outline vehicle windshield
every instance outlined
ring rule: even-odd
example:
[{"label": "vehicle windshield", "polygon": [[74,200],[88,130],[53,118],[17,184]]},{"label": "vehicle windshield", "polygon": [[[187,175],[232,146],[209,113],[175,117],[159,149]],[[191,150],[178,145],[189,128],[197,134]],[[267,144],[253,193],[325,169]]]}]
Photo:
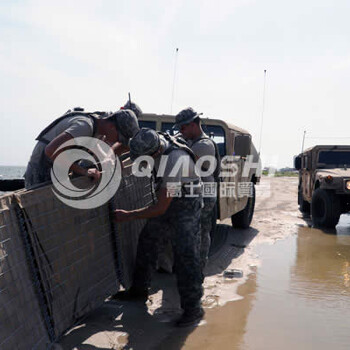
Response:
[{"label": "vehicle windshield", "polygon": [[330,167],[341,168],[345,166],[350,166],[350,151],[323,151],[319,152],[318,164],[318,168],[328,168]]},{"label": "vehicle windshield", "polygon": [[154,121],[140,121],[139,119],[138,124],[139,122],[139,127],[142,128],[150,128],[154,130],[156,130],[156,122]]}]

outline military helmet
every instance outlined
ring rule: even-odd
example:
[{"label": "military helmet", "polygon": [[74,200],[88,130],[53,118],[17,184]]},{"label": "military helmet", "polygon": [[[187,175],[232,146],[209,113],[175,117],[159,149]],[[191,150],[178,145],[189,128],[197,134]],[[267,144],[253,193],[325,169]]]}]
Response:
[{"label": "military helmet", "polygon": [[144,155],[151,155],[155,153],[160,148],[161,142],[160,136],[157,132],[152,129],[148,128],[141,128],[137,134],[130,140],[130,158],[134,160],[139,156]]},{"label": "military helmet", "polygon": [[142,111],[140,107],[135,103],[130,101],[127,101],[125,105],[121,108],[131,110],[135,113],[136,117],[138,118],[142,115]]},{"label": "military helmet", "polygon": [[194,111],[191,107],[187,107],[189,108],[184,109],[177,114],[175,118],[175,123],[174,127],[178,127],[179,128],[183,125],[191,123],[192,121],[201,115],[202,115],[202,113],[198,113]]},{"label": "military helmet", "polygon": [[114,113],[105,119],[113,122],[117,129],[119,136],[119,140],[123,145],[128,146],[130,138],[131,138],[140,130],[137,118],[134,112],[128,109],[118,111]]}]

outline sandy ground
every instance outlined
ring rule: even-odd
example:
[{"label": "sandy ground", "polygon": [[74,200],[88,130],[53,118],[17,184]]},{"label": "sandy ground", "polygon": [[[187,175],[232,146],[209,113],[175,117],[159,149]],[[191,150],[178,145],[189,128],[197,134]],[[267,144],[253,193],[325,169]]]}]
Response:
[{"label": "sandy ground", "polygon": [[[197,328],[177,329],[174,325],[174,321],[180,314],[179,301],[174,276],[165,274],[156,274],[153,282],[152,293],[146,305],[141,302],[126,302],[106,301],[104,305],[86,318],[82,324],[69,331],[61,340],[56,348],[81,350],[104,349],[186,349],[207,348],[201,336],[201,326],[206,324],[205,318]],[[210,258],[205,274],[203,305],[208,312],[214,308],[225,308],[226,303],[242,299],[237,293],[237,289],[244,287],[251,272],[259,266],[260,261],[255,252],[255,248],[258,244],[268,242],[272,244],[277,240],[285,238],[295,233],[299,226],[306,225],[297,209],[297,178],[263,178],[257,189],[257,200],[254,218],[250,229],[244,230],[233,230],[228,219],[220,223],[219,228],[220,249],[215,251]],[[231,278],[224,277],[224,270],[238,269],[243,272],[243,277]],[[189,335],[193,340],[189,342]]]}]

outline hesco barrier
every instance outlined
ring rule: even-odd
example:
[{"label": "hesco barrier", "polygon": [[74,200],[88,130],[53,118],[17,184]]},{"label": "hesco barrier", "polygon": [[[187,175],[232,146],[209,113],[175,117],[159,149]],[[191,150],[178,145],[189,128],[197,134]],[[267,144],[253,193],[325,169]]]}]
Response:
[{"label": "hesco barrier", "polygon": [[117,291],[120,283],[129,288],[131,283],[137,247],[138,236],[145,222],[141,220],[115,225],[111,219],[112,208],[130,209],[142,207],[152,202],[152,187],[149,178],[136,178],[128,173],[130,168],[126,167],[121,184],[114,198],[108,203],[98,208],[89,210],[74,209],[64,204],[57,199],[49,185],[32,191],[21,191],[0,197],[0,349],[46,349],[83,316],[103,303],[106,298]]},{"label": "hesco barrier", "polygon": [[37,294],[38,281],[33,277],[31,262],[27,257],[26,250],[30,247],[26,246],[25,237],[21,237],[21,231],[16,216],[16,204],[13,196],[8,195],[0,198],[0,349],[44,349],[49,342],[48,333],[46,329],[44,319],[39,304],[39,299]]}]

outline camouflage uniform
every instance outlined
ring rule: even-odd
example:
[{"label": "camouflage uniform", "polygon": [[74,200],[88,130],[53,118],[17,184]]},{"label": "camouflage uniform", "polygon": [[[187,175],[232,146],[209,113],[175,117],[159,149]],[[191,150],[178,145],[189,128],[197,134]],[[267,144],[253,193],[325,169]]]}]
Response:
[{"label": "camouflage uniform", "polygon": [[203,198],[204,206],[201,211],[201,230],[200,247],[200,251],[201,265],[203,269],[206,266],[211,243],[210,233],[212,228],[213,211],[216,204],[216,198]]},{"label": "camouflage uniform", "polygon": [[[180,182],[182,186],[182,196],[173,198],[168,209],[163,215],[149,219],[140,235],[138,245],[135,270],[132,288],[136,290],[146,290],[150,286],[152,271],[155,267],[158,255],[160,241],[166,236],[170,239],[174,254],[174,268],[177,279],[177,283],[181,301],[181,306],[187,313],[196,312],[201,309],[200,302],[203,292],[202,288],[203,276],[200,261],[199,247],[200,243],[200,219],[202,203],[202,198],[200,192],[200,180],[194,170],[194,154],[192,160],[188,153],[183,150],[174,148],[164,137],[160,137],[155,131],[143,127],[130,142],[130,153],[132,160],[141,155],[151,155],[164,146],[163,153],[169,155],[167,165],[158,185],[164,189],[169,182]],[[179,170],[176,175],[170,175],[173,165],[172,161],[177,161],[182,155],[190,158],[190,170],[188,177],[182,176]],[[189,194],[184,186],[190,182],[197,183],[198,195],[191,197],[185,197],[185,190]],[[156,164],[160,157],[159,155],[155,160]],[[154,166],[157,170],[159,165]]]},{"label": "camouflage uniform", "polygon": [[[208,260],[208,255],[211,243],[210,234],[212,227],[212,220],[214,208],[216,204],[216,197],[206,197],[204,200],[204,207],[202,208],[201,221],[201,236],[200,249],[201,265],[203,269],[206,265]],[[198,138],[188,140],[190,146],[195,155],[199,158],[203,156],[211,156],[220,157],[215,153],[217,152],[215,144],[203,131]],[[183,125],[186,125],[192,122],[201,115],[196,112],[190,107],[183,110],[176,115],[176,121],[175,126],[179,128]],[[205,183],[215,183],[216,181],[214,174],[212,174],[206,177],[202,177],[202,181]],[[216,158],[218,163],[220,161]]]},{"label": "camouflage uniform", "polygon": [[201,198],[174,198],[165,214],[159,217],[149,219],[139,238],[135,270],[134,276],[133,287],[145,289],[150,286],[152,270],[155,268],[160,238],[166,236],[170,238],[174,254],[174,268],[177,279],[178,290],[181,298],[181,305],[184,310],[190,310],[200,307],[200,301],[203,293],[202,288],[203,276],[201,271],[199,247],[200,241],[200,228]]},{"label": "camouflage uniform", "polygon": [[[82,110],[69,110],[66,114],[57,119],[44,129],[36,139],[38,142],[33,151],[25,173],[25,188],[29,189],[45,183],[51,182],[51,178],[50,171],[52,167],[52,161],[46,156],[45,151],[46,146],[57,136],[64,132],[70,134],[73,138],[85,136],[86,137],[94,137],[96,133],[95,119],[97,119],[101,116],[101,112],[87,113]],[[127,146],[130,138],[139,130],[138,122],[134,113],[130,110],[120,110],[102,119],[107,120],[115,124],[116,128],[119,133],[120,142]]]},{"label": "camouflage uniform", "polygon": [[47,183],[51,183],[51,178],[50,171],[52,167],[52,161],[46,156],[45,151],[46,144],[39,141],[36,146],[33,152],[40,152],[40,160],[39,165],[31,162],[28,163],[24,177],[25,179],[25,188],[28,189],[35,188],[36,185]]}]

